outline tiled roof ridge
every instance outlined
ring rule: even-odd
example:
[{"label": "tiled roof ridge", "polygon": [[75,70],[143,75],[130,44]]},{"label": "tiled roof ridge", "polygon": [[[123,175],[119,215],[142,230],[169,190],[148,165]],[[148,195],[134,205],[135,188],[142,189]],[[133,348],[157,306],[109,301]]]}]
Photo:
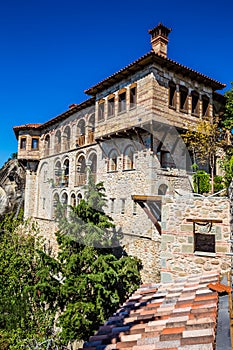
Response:
[{"label": "tiled roof ridge", "polygon": [[34,123],[30,124],[26,124],[18,126],[14,126],[13,129],[18,129],[33,128],[37,128],[43,124],[40,123]]},{"label": "tiled roof ridge", "polygon": [[15,132],[16,134],[19,129],[33,128],[36,128],[40,130],[49,126],[56,123],[56,122],[61,121],[71,115],[83,108],[90,106],[95,100],[95,98],[91,97],[78,104],[75,104],[71,105],[72,107],[64,112],[50,119],[44,123],[32,124],[27,124],[19,126],[14,126],[13,129]]},{"label": "tiled roof ridge", "polygon": [[152,58],[158,59],[162,62],[167,63],[165,62],[170,63],[180,68],[193,73],[215,84],[215,85],[219,85],[218,89],[223,89],[226,85],[199,72],[195,70],[173,60],[167,57],[165,57],[151,50],[139,58],[119,70],[88,89],[87,88],[84,92],[89,95],[94,95],[93,92],[94,89],[101,86],[102,85],[107,82],[107,81],[112,79],[121,73],[129,69],[135,65],[136,65],[147,58],[151,57]]},{"label": "tiled roof ridge", "polygon": [[187,278],[181,278],[172,283],[143,285],[139,287],[114,315],[108,319],[90,339],[84,345],[84,350],[110,350],[117,349],[138,350],[177,349],[181,350],[194,349],[199,345],[200,349],[207,350],[213,349],[215,336],[218,300],[218,294],[206,287],[208,283],[212,283],[219,282],[219,274],[211,274],[197,275]]}]

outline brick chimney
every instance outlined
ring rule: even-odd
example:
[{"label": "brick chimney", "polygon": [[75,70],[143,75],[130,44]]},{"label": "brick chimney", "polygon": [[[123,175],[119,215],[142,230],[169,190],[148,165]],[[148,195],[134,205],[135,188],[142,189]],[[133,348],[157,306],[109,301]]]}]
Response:
[{"label": "brick chimney", "polygon": [[151,34],[151,42],[152,48],[156,54],[160,55],[164,57],[167,57],[167,52],[168,36],[171,31],[171,29],[166,27],[160,22],[157,26],[152,29],[149,30],[148,33]]}]

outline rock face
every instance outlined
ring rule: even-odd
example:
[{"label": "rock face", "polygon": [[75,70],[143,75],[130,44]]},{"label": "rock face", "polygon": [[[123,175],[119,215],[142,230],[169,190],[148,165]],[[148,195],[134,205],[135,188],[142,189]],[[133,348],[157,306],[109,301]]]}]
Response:
[{"label": "rock face", "polygon": [[22,206],[23,208],[24,197],[25,183],[26,171],[23,165],[16,159],[12,159],[7,162],[0,170],[0,217],[9,212],[17,212]]}]

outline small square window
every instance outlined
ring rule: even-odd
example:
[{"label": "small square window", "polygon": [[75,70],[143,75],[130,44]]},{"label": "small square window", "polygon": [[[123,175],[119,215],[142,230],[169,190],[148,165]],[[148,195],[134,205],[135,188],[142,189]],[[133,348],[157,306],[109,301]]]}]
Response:
[{"label": "small square window", "polygon": [[197,251],[202,252],[215,253],[215,235],[213,234],[199,233],[195,233],[194,236],[194,251],[197,252]]}]

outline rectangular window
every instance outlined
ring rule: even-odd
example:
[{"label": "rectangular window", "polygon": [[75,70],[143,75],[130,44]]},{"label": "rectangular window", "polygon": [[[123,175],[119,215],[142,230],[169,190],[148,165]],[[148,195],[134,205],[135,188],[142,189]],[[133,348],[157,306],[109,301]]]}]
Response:
[{"label": "rectangular window", "polygon": [[115,198],[111,198],[110,201],[111,201],[110,206],[111,204],[110,211],[112,213],[114,213],[115,207]]},{"label": "rectangular window", "polygon": [[126,200],[125,199],[121,199],[121,214],[124,214],[125,212],[125,202]]},{"label": "rectangular window", "polygon": [[197,251],[202,252],[215,253],[215,235],[213,234],[199,233],[195,233],[194,236],[194,251],[197,252]]},{"label": "rectangular window", "polygon": [[130,87],[130,108],[132,108],[136,107],[136,87],[132,87],[131,89]]},{"label": "rectangular window", "polygon": [[161,168],[175,168],[175,165],[171,155],[170,152],[161,150],[160,154],[160,158]]},{"label": "rectangular window", "polygon": [[98,106],[98,121],[104,120],[105,104],[104,102],[100,102]]},{"label": "rectangular window", "polygon": [[134,200],[133,202],[133,215],[136,215],[137,213],[137,204]]},{"label": "rectangular window", "polygon": [[20,149],[26,149],[26,138],[21,138],[20,143]]},{"label": "rectangular window", "polygon": [[209,116],[209,98],[205,96],[203,96],[202,101],[202,116]]},{"label": "rectangular window", "polygon": [[32,138],[32,143],[31,148],[34,149],[38,149],[39,147],[39,139],[37,138]]},{"label": "rectangular window", "polygon": [[171,107],[175,109],[176,107],[176,85],[174,83],[170,83],[169,86],[169,107]]},{"label": "rectangular window", "polygon": [[114,116],[115,112],[115,98],[113,97],[109,99],[108,100],[108,117],[110,117]]},{"label": "rectangular window", "polygon": [[180,110],[184,112],[187,112],[188,110],[188,89],[184,87],[180,87]]},{"label": "rectangular window", "polygon": [[199,114],[199,95],[197,93],[193,92],[191,96],[192,96],[192,114],[196,115],[197,117]]},{"label": "rectangular window", "polygon": [[118,113],[120,113],[126,111],[126,91],[121,93],[120,92],[118,99]]}]

